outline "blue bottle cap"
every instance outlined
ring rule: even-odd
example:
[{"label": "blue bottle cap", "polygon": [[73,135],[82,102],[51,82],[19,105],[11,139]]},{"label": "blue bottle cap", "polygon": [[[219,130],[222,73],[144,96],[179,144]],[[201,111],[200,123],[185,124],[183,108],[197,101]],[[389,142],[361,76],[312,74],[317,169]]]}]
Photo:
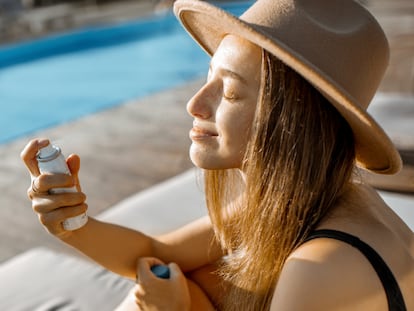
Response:
[{"label": "blue bottle cap", "polygon": [[151,267],[151,270],[157,277],[165,279],[169,279],[170,275],[170,271],[168,267],[169,266],[163,265],[155,265]]}]

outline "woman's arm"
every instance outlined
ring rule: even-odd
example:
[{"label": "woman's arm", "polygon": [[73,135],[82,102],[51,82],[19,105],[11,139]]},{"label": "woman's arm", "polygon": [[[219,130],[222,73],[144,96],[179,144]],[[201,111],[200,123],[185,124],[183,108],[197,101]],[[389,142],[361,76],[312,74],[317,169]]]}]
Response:
[{"label": "woman's arm", "polygon": [[[211,224],[207,216],[171,233],[155,238],[134,230],[103,222],[90,218],[85,226],[80,229],[73,231],[64,230],[62,223],[65,219],[79,215],[87,210],[86,195],[82,193],[79,184],[78,174],[80,166],[80,158],[74,154],[66,160],[72,175],[58,174],[40,174],[37,164],[36,155],[39,149],[49,144],[49,140],[32,140],[22,151],[21,156],[32,177],[32,184],[28,192],[34,210],[38,215],[40,221],[49,232],[66,243],[74,247],[108,269],[124,276],[135,279],[136,275],[136,262],[139,257],[156,257],[167,263],[176,262],[184,272],[195,269],[218,259],[222,254],[220,247],[215,239]],[[53,188],[70,187],[77,186],[78,192],[68,193],[51,194],[49,190]]]},{"label": "woman's arm", "polygon": [[136,275],[136,267],[137,259],[143,257],[156,257],[167,263],[173,262],[177,263],[184,272],[194,270],[218,259],[222,256],[222,252],[217,242],[215,241],[213,232],[208,217],[203,217],[177,230],[159,237],[151,237],[137,231],[120,226],[103,222],[90,218],[86,226],[78,230],[74,231],[69,235],[62,238],[62,241],[74,247],[106,268],[119,274],[130,278],[135,279]]}]

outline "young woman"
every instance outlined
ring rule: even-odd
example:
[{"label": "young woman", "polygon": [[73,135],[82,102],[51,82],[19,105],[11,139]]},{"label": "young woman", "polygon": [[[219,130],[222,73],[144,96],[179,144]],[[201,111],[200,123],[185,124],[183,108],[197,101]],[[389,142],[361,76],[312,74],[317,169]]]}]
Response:
[{"label": "young woman", "polygon": [[[73,154],[67,160],[73,176],[39,174],[35,157],[39,149],[48,144],[48,140],[32,140],[23,151],[22,157],[33,177],[29,195],[43,225],[53,234],[115,272],[137,280],[137,285],[120,309],[129,310],[312,310],[414,310],[414,234],[404,223],[358,175],[357,166],[378,173],[393,174],[402,166],[398,153],[379,125],[366,113],[366,109],[379,84],[388,61],[388,45],[380,26],[366,10],[353,1],[331,0],[259,0],[238,19],[207,3],[191,0],[177,0],[174,10],[186,29],[212,57],[207,82],[188,103],[187,108],[194,121],[190,134],[192,141],[190,156],[194,164],[204,170],[206,195],[209,216],[169,234],[159,237],[149,237],[139,232],[90,219],[85,227],[74,231],[64,231],[62,221],[86,211],[86,197],[83,193],[49,194],[49,188],[78,185],[79,157]],[[150,273],[150,267],[161,262],[170,263],[171,277],[167,280],[158,279]]]}]

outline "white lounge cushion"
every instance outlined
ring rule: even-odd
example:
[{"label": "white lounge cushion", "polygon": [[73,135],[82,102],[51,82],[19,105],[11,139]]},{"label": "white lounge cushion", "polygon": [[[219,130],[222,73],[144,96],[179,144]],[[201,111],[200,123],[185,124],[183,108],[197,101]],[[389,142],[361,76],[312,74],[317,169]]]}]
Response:
[{"label": "white lounge cushion", "polygon": [[404,221],[410,228],[414,232],[414,194],[408,194],[392,192],[383,191],[379,191],[379,193],[383,199]]},{"label": "white lounge cushion", "polygon": [[[54,252],[44,248],[37,248],[22,254],[5,263],[0,266],[0,310],[15,311],[48,311],[52,310],[67,311],[112,311],[123,299],[134,283],[85,260]],[[182,174],[124,200],[98,217],[103,220],[142,230],[149,234],[159,234],[176,228],[206,214],[202,188],[197,183],[197,174],[195,170],[190,170]],[[414,195],[408,195],[381,191],[380,195],[404,220],[414,231]]]},{"label": "white lounge cushion", "polygon": [[35,248],[13,258],[0,265],[0,310],[15,311],[49,311],[53,310],[66,311],[112,311],[122,300],[134,283],[85,260],[60,253],[57,253],[46,248]]},{"label": "white lounge cushion", "polygon": [[207,210],[205,205],[203,188],[201,176],[196,169],[191,169],[183,173],[125,199],[110,209],[104,212],[97,217],[98,219],[136,229],[154,235],[168,232],[207,214]]},{"label": "white lounge cushion", "polygon": [[[49,311],[53,310],[66,311],[112,311],[123,300],[134,283],[108,271],[95,264],[83,259],[55,252],[45,248],[37,248],[28,251],[0,265],[0,310],[15,311]],[[175,229],[206,214],[206,209],[204,205],[203,193],[196,181],[196,170],[193,169],[128,198],[101,214],[98,218],[110,222],[119,224],[140,230],[149,234],[158,234]]]}]

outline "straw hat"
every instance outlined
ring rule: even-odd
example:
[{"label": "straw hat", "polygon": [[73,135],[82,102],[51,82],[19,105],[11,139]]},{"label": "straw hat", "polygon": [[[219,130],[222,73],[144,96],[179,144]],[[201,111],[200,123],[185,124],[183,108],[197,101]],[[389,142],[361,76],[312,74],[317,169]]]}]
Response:
[{"label": "straw hat", "polygon": [[208,54],[212,55],[225,35],[233,34],[244,38],[267,50],[305,78],[330,101],[348,122],[353,130],[356,143],[357,163],[360,167],[382,174],[393,174],[401,169],[401,159],[398,152],[384,131],[366,111],[369,104],[376,91],[388,64],[389,54],[388,42],[380,26],[370,13],[354,1],[344,0],[258,0],[239,18],[203,1],[191,0],[176,0],[173,11],[186,29]]}]

